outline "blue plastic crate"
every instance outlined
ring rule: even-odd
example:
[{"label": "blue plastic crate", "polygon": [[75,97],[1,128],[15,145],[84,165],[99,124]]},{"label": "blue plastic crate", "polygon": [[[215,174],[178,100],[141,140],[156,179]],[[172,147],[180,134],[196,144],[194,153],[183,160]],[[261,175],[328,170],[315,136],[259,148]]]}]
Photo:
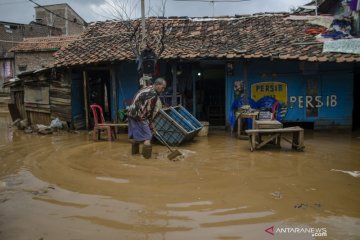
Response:
[{"label": "blue plastic crate", "polygon": [[[170,145],[175,146],[180,144],[193,138],[194,136],[195,131],[194,129],[190,129],[191,124],[187,125],[185,122],[181,122],[180,124],[167,113],[171,111],[171,108],[170,110],[166,110],[160,109],[158,113],[156,115],[153,122],[155,127],[157,131],[161,136],[164,141]],[[155,134],[154,136],[160,141],[159,137]],[[186,129],[182,126],[186,126],[186,124],[189,130]],[[176,115],[172,113],[174,117]]]},{"label": "blue plastic crate", "polygon": [[187,120],[181,115],[172,107],[165,109],[164,111],[174,120],[187,131],[190,132],[195,130],[195,127]]},{"label": "blue plastic crate", "polygon": [[199,132],[203,127],[203,125],[190,113],[182,106],[180,104],[179,106],[173,107],[178,113],[194,126],[196,132]]}]

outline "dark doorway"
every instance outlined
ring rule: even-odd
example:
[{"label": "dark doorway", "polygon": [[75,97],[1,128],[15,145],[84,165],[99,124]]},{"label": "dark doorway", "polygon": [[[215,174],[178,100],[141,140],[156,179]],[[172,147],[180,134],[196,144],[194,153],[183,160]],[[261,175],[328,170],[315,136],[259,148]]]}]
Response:
[{"label": "dark doorway", "polygon": [[354,67],[354,81],[353,90],[354,88],[353,95],[353,121],[352,126],[353,124],[353,130],[357,130],[360,129],[360,85],[360,64],[355,64]]},{"label": "dark doorway", "polygon": [[102,108],[104,113],[104,117],[106,121],[110,121],[111,119],[111,109],[110,82],[110,72],[106,70],[90,70],[92,71],[88,71],[88,79],[89,87],[88,91],[89,95],[89,104],[93,104],[94,103],[99,104]]},{"label": "dark doorway", "polygon": [[216,65],[208,64],[206,65],[201,65],[201,74],[198,81],[196,83],[196,112],[197,118],[203,121],[208,121],[210,124],[210,126],[224,126],[226,121],[225,116],[225,65]]}]

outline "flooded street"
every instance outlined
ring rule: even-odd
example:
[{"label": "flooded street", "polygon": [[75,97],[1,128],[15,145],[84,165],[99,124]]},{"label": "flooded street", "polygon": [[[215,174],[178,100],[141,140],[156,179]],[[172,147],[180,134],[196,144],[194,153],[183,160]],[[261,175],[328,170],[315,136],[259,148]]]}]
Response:
[{"label": "flooded street", "polygon": [[[178,161],[166,160],[167,147],[154,145],[154,157],[149,161],[138,155],[132,157],[126,134],[122,133],[115,142],[93,142],[89,132],[72,133],[60,132],[49,135],[26,134],[16,129],[9,129],[9,118],[0,118],[0,239],[33,239],[37,240],[56,239],[214,239],[227,240],[250,239],[360,239],[360,180],[355,171],[360,171],[360,134],[305,131],[305,152],[291,151],[291,146],[284,141],[282,149],[268,147],[258,151],[250,152],[248,142],[231,137],[227,132],[210,132],[209,137],[197,137],[192,143],[178,147],[186,156]],[[309,232],[321,230],[322,236]]]}]

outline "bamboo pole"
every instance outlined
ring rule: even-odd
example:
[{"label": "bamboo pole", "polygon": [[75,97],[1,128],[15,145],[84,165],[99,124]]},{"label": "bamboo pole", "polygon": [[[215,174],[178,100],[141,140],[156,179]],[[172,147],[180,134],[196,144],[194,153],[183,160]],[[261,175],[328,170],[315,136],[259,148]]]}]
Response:
[{"label": "bamboo pole", "polygon": [[83,71],[83,83],[84,101],[85,115],[86,125],[86,129],[89,129],[90,124],[89,121],[89,114],[88,97],[88,80],[87,73],[84,69]]}]

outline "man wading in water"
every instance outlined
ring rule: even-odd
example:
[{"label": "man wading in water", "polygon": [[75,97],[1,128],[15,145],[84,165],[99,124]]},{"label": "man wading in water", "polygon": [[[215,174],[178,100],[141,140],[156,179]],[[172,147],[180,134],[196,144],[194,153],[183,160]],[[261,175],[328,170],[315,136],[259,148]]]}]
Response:
[{"label": "man wading in water", "polygon": [[159,100],[159,95],[165,90],[166,86],[166,81],[162,78],[157,78],[153,84],[138,91],[135,96],[128,110],[128,134],[129,138],[132,142],[132,154],[139,154],[139,146],[140,142],[145,142],[142,150],[142,154],[144,158],[149,159],[152,153],[151,138],[152,138],[151,127],[153,115],[155,109]]}]

